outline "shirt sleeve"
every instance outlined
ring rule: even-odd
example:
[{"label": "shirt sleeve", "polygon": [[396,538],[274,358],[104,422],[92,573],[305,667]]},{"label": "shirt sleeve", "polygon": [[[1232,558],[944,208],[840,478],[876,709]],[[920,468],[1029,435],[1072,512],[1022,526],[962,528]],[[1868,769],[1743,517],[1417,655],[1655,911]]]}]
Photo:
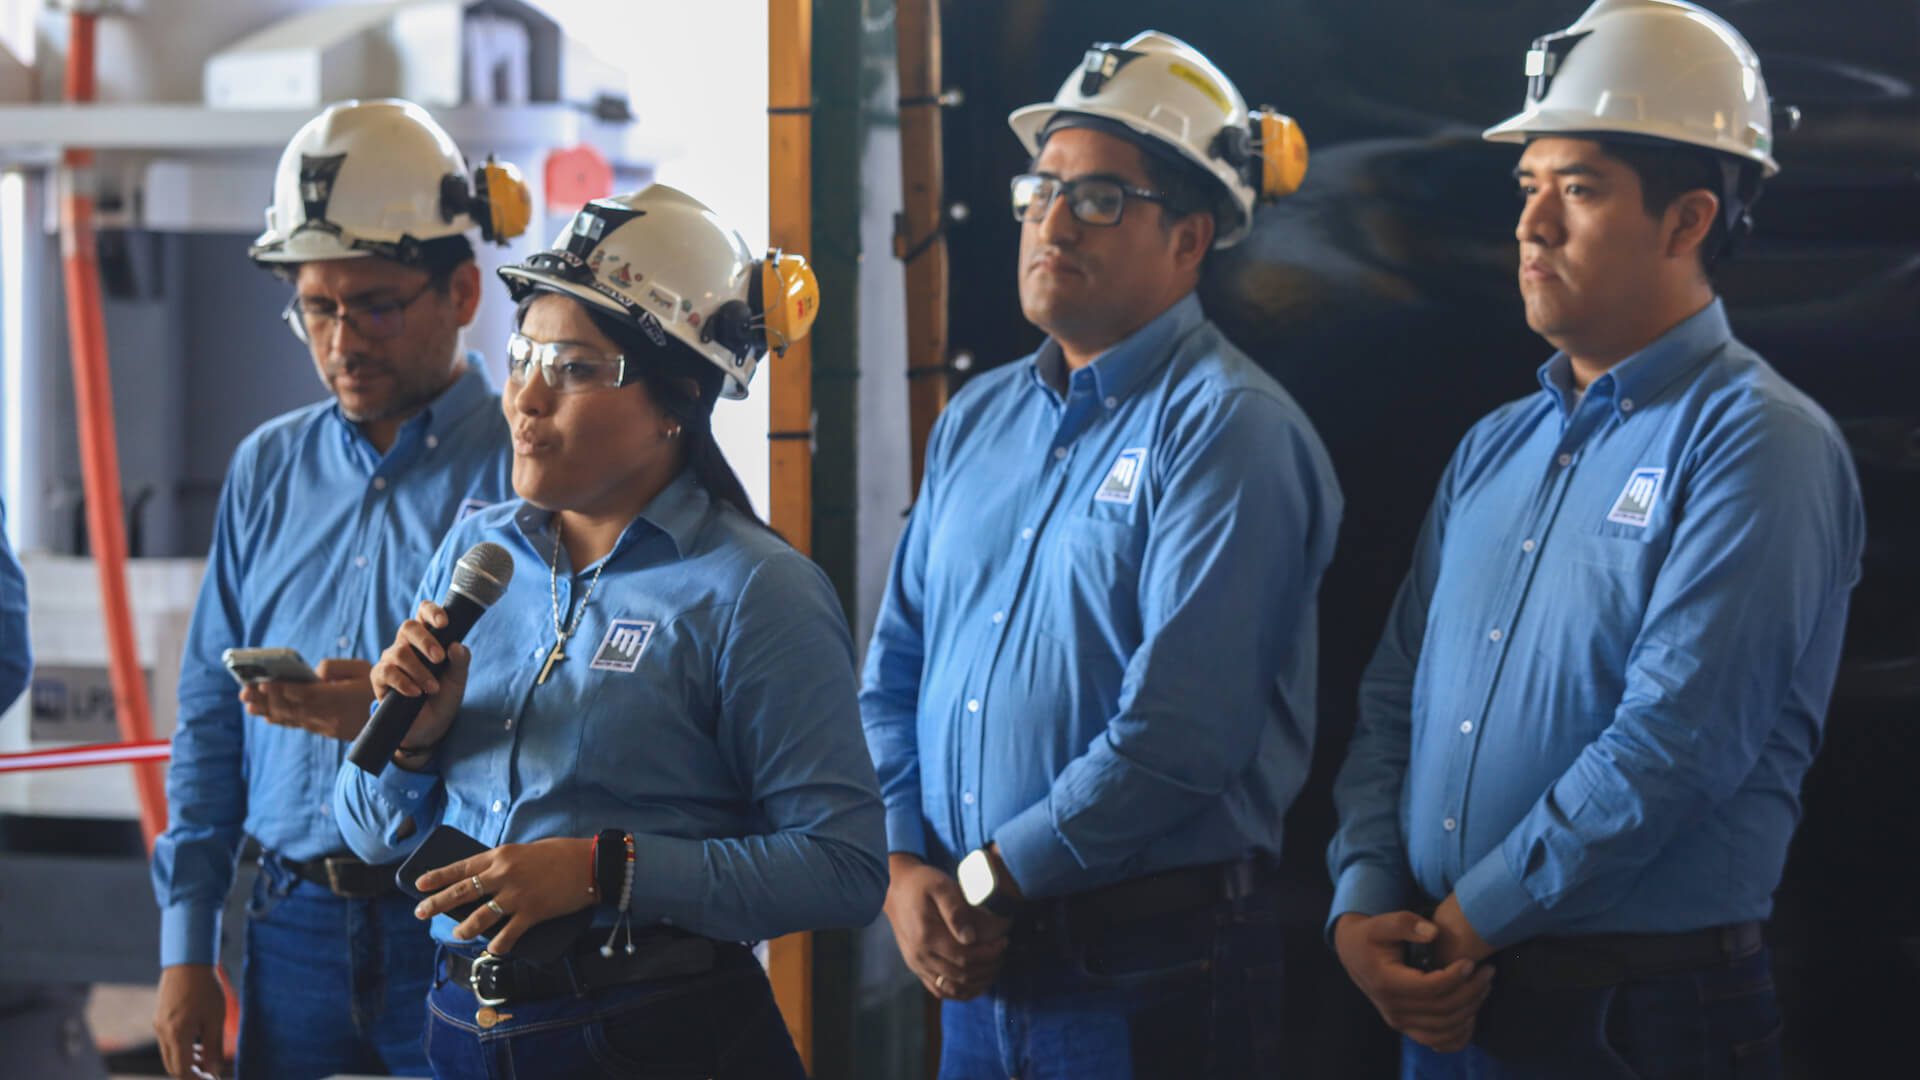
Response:
[{"label": "shirt sleeve", "polygon": [[205,575],[190,623],[178,687],[178,708],[167,779],[169,826],[155,841],[151,874],[161,914],[161,965],[214,963],[220,915],[231,886],[247,810],[247,789],[244,765],[244,715],[238,701],[236,684],[220,659],[225,649],[245,642],[242,594],[254,538],[247,534],[245,502],[255,473],[250,442],[238,453],[220,497]]},{"label": "shirt sleeve", "polygon": [[32,658],[28,624],[27,595],[23,572],[6,540],[4,505],[0,505],[0,712],[8,709],[28,685],[32,667]]},{"label": "shirt sleeve", "polygon": [[[333,817],[349,847],[363,860],[374,865],[404,861],[441,820],[447,799],[436,755],[417,773],[390,764],[376,778],[346,759],[342,761],[333,792]],[[408,619],[424,600],[444,595],[457,552],[464,552],[469,535],[457,527],[441,544],[432,557],[408,609]]]},{"label": "shirt sleeve", "polygon": [[1301,612],[1315,603],[1320,577],[1330,556],[1341,506],[1337,488],[1309,429],[1275,397],[1246,390],[1229,392],[1187,416],[1161,442],[1151,527],[1139,571],[1141,642],[1127,662],[1117,710],[1102,733],[1056,777],[1047,796],[1001,825],[993,836],[1003,859],[1024,894],[1054,896],[1111,879],[1114,868],[1215,801],[1246,768],[1276,710],[1299,746],[1311,747],[1315,716],[1291,714],[1276,688],[1286,660],[1316,646],[1311,626],[1300,636]]},{"label": "shirt sleeve", "polygon": [[950,412],[942,414],[929,441],[921,488],[894,554],[866,658],[859,707],[869,753],[876,767],[885,811],[887,851],[911,854],[924,860],[927,852],[917,734],[919,698],[924,662],[924,624],[925,576],[932,502],[938,489],[938,454]]},{"label": "shirt sleeve", "polygon": [[637,865],[632,906],[637,921],[660,920],[725,940],[761,940],[801,930],[866,925],[877,916],[887,888],[884,816],[872,763],[861,740],[850,637],[835,594],[822,571],[796,552],[773,556],[756,568],[737,601],[718,664],[720,715],[715,738],[735,764],[744,794],[766,825],[760,834],[706,839],[635,833]]},{"label": "shirt sleeve", "polygon": [[1357,724],[1332,792],[1339,820],[1326,856],[1335,891],[1325,928],[1330,941],[1333,926],[1343,914],[1377,915],[1406,908],[1415,890],[1400,823],[1400,805],[1410,757],[1413,687],[1440,564],[1457,456],[1442,478],[1418,538],[1412,563],[1392,606],[1384,632],[1359,684]]},{"label": "shirt sleeve", "polygon": [[[1849,591],[1857,580],[1865,529],[1856,476],[1844,447],[1827,428],[1799,411],[1777,405],[1724,421],[1695,451],[1670,549],[1628,659],[1625,690],[1611,721],[1496,848],[1467,870],[1455,887],[1463,912],[1480,936],[1496,947],[1551,931],[1558,914],[1610,904],[1681,827],[1734,794],[1753,770],[1782,716],[1795,711],[1821,716],[1831,689]],[[1824,668],[1824,682],[1800,673]]]}]

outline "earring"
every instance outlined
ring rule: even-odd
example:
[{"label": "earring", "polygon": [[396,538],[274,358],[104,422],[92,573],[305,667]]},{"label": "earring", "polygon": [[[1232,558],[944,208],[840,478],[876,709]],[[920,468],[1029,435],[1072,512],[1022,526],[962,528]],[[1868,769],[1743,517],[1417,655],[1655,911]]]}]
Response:
[{"label": "earring", "polygon": [[668,429],[665,433],[665,437],[670,440],[676,439],[680,437],[683,428],[677,425]]}]

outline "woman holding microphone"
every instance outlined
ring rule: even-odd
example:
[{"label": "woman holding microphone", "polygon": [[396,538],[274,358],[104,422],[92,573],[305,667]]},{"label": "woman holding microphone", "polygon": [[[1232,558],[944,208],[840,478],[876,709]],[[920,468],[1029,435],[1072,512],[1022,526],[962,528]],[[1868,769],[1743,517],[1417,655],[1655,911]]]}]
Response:
[{"label": "woman holding microphone", "polygon": [[[429,999],[428,1053],[438,1076],[634,1076],[799,1077],[804,1074],[749,942],[820,927],[866,925],[879,911],[886,885],[882,807],[859,725],[850,635],[825,575],[759,522],[714,440],[709,419],[718,396],[743,397],[759,359],[807,332],[818,300],[804,261],[774,252],[761,262],[697,200],[661,185],[584,207],[549,250],[500,272],[518,304],[503,408],[513,431],[515,501],[478,511],[449,533],[419,589],[419,610],[372,672],[375,692],[427,697],[424,709],[379,777],[344,765],[336,788],[335,815],[356,852],[374,863],[402,859],[440,824],[453,826],[487,849],[418,877],[420,918],[434,918],[442,965]],[[512,554],[511,584],[461,643],[442,648],[431,635],[457,556],[482,541]],[[512,953],[529,928],[591,908],[593,926],[544,964]],[[482,902],[463,922],[437,915]],[[446,667],[437,679],[415,651]]]}]

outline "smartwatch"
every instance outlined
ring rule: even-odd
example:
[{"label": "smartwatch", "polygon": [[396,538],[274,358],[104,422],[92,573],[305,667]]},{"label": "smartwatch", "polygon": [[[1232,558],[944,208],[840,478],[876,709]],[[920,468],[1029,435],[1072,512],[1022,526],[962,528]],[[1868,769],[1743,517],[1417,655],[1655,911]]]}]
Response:
[{"label": "smartwatch", "polygon": [[973,849],[959,864],[956,875],[964,898],[969,905],[982,908],[1004,918],[1013,916],[1018,905],[1003,885],[995,866],[985,849]]}]

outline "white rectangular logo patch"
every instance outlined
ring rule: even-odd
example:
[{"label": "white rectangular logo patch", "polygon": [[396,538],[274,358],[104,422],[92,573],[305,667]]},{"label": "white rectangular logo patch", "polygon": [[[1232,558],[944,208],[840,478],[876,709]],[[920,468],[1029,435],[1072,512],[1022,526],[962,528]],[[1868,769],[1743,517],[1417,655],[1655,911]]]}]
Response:
[{"label": "white rectangular logo patch", "polygon": [[1665,468],[1641,468],[1633,471],[1626,485],[1606,517],[1609,522],[1643,528],[1649,521],[1664,479]]},{"label": "white rectangular logo patch", "polygon": [[1095,501],[1131,505],[1134,501],[1140,476],[1144,469],[1145,456],[1147,452],[1145,448],[1130,448],[1120,452],[1094,496]]},{"label": "white rectangular logo patch", "polygon": [[611,623],[590,664],[592,670],[633,673],[649,642],[656,625],[653,621],[617,619]]}]

